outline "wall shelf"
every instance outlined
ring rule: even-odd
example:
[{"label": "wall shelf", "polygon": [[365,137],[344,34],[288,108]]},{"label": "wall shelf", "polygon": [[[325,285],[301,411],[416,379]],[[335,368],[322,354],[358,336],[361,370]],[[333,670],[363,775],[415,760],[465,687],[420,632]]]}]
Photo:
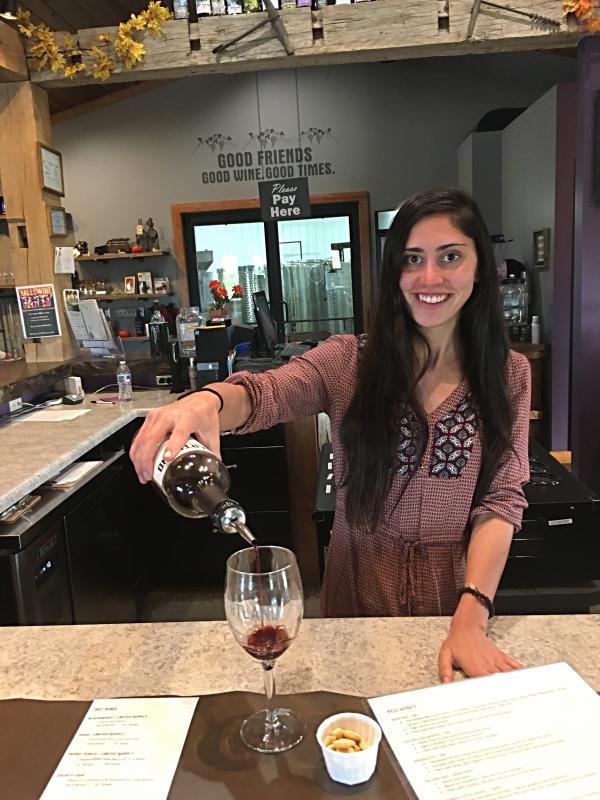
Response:
[{"label": "wall shelf", "polygon": [[130,293],[118,293],[105,294],[80,294],[80,300],[93,300],[110,302],[116,300],[138,300],[157,299],[164,298],[168,296],[172,296],[173,292],[156,294],[154,293],[136,294]]},{"label": "wall shelf", "polygon": [[168,251],[161,251],[156,251],[137,253],[109,253],[101,255],[83,255],[74,260],[77,262],[103,262],[113,260],[121,260],[142,259],[150,257],[156,257],[169,255]]},{"label": "wall shelf", "polygon": [[122,342],[145,342],[149,341],[149,337],[147,336],[129,336],[127,337],[119,337]]}]

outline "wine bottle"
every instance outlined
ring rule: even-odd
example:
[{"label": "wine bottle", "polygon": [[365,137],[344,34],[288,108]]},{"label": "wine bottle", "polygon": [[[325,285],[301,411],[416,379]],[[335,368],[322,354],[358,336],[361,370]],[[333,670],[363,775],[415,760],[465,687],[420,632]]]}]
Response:
[{"label": "wine bottle", "polygon": [[218,457],[195,439],[190,438],[175,458],[169,462],[164,459],[165,442],[158,449],[154,464],[153,477],[154,482],[163,492],[170,506],[180,515],[190,518],[202,518],[209,517],[218,531],[229,534],[238,533],[250,544],[255,544],[255,538],[247,527],[245,513],[239,504],[228,497],[230,482],[228,470]]},{"label": "wine bottle", "polygon": [[198,17],[203,17],[210,16],[212,11],[211,6],[210,0],[196,0],[196,9]]}]

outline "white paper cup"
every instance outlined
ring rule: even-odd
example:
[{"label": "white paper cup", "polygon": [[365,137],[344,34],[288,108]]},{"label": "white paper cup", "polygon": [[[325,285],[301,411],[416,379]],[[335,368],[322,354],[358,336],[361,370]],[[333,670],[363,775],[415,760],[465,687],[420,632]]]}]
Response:
[{"label": "white paper cup", "polygon": [[[341,783],[352,785],[367,781],[372,775],[376,767],[378,748],[382,733],[378,724],[371,718],[362,714],[348,712],[334,715],[324,720],[316,731],[317,740],[321,748],[329,776],[334,780]],[[362,740],[369,743],[369,747],[359,752],[337,752],[324,745],[325,738],[337,727],[351,730],[360,735]]]}]

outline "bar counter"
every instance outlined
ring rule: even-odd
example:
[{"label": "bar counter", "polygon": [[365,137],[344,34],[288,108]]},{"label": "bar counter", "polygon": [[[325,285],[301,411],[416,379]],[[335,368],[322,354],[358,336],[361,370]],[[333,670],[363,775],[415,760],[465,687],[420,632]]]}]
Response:
[{"label": "bar counter", "polygon": [[145,416],[148,410],[170,403],[177,397],[165,390],[134,391],[134,401],[112,405],[101,405],[91,402],[99,396],[87,395],[82,404],[71,406],[60,405],[48,407],[57,411],[90,409],[88,413],[69,421],[57,422],[36,422],[17,419],[3,426],[0,430],[0,513],[67,467],[75,460],[138,417]]},{"label": "bar counter", "polygon": [[[247,655],[235,641],[226,621],[143,624],[0,628],[0,698],[21,698],[53,700],[88,700],[99,697],[171,695],[201,695],[235,691],[262,692],[262,671],[259,663]],[[368,619],[304,619],[297,639],[275,666],[276,691],[283,694],[326,691],[366,697],[437,685],[437,653],[449,626],[449,618],[372,618]],[[493,642],[529,667],[566,660],[596,691],[600,691],[600,615],[505,617],[490,622],[489,635]]]}]

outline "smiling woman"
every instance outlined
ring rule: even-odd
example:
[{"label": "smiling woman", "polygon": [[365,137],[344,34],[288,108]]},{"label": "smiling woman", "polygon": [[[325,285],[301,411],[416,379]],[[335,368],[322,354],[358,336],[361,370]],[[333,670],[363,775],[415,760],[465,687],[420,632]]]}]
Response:
[{"label": "smiling woman", "polygon": [[471,676],[509,670],[520,665],[486,639],[486,625],[514,531],[519,529],[525,501],[522,486],[528,477],[529,367],[525,357],[508,351],[498,295],[496,271],[488,232],[473,200],[459,190],[436,190],[415,195],[400,206],[386,241],[377,312],[368,336],[338,335],[277,369],[258,374],[239,372],[214,387],[224,399],[218,414],[205,393],[193,394],[159,412],[142,427],[131,454],[141,479],[145,478],[157,439],[168,439],[175,453],[192,431],[206,443],[217,439],[220,429],[246,434],[323,411],[330,416],[336,493],[336,504],[321,601],[323,615],[334,617],[453,615],[449,634],[440,651],[439,668],[441,680],[451,680],[453,663]]}]

